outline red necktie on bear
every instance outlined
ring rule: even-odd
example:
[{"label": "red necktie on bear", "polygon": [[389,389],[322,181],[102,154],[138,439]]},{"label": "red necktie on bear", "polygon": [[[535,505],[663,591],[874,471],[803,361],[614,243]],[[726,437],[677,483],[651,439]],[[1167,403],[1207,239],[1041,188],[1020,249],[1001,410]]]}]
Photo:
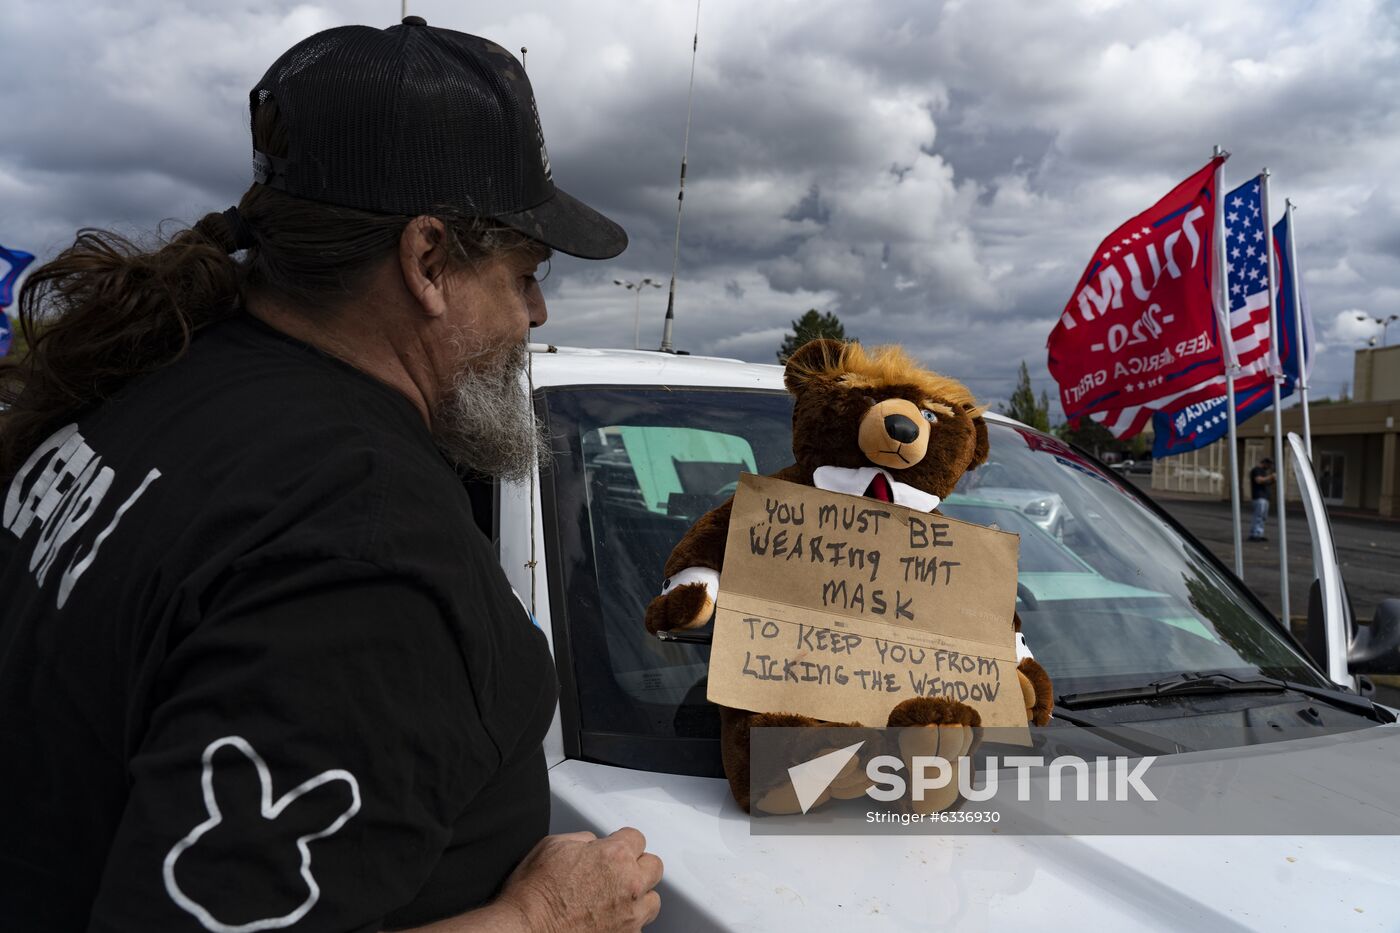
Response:
[{"label": "red necktie on bear", "polygon": [[889,482],[883,473],[876,473],[873,478],[866,492],[867,497],[873,498],[883,502],[893,502],[892,491]]}]

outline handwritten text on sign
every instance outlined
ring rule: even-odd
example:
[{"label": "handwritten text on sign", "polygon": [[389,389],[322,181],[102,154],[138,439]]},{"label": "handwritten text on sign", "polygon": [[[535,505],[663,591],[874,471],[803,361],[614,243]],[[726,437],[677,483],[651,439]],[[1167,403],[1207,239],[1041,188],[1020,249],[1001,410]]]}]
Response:
[{"label": "handwritten text on sign", "polygon": [[1018,538],[1013,535],[878,501],[834,493],[764,477],[744,475],[732,511],[711,656],[709,698],[715,702],[750,710],[801,713],[825,720],[884,725],[891,707],[912,696],[940,696],[961,700],[979,709],[986,725],[1021,726],[1026,720],[1016,676],[1013,622]]}]

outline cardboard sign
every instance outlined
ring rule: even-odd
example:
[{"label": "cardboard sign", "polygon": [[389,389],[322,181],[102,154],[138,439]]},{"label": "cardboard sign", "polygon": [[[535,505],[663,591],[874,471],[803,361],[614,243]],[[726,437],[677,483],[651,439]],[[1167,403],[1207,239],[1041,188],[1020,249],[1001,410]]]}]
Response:
[{"label": "cardboard sign", "polygon": [[1016,591],[1019,536],[871,499],[840,494],[746,473],[741,478],[732,510],[711,650],[708,697],[712,702],[752,711],[800,713],[824,720],[885,726],[890,709],[907,698],[923,695],[956,698],[978,709],[985,726],[1025,726],[1026,716],[1016,671],[1013,617]]}]

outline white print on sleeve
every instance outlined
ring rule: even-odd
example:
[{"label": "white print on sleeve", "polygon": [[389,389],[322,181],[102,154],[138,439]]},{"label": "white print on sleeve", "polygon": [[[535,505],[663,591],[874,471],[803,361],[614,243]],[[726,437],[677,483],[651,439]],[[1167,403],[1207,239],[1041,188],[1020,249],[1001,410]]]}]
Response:
[{"label": "white print on sleeve", "polygon": [[[85,440],[75,424],[68,424],[43,442],[27,459],[12,480],[0,514],[4,527],[21,539],[33,524],[38,526],[38,535],[28,566],[38,585],[42,587],[60,552],[94,516],[117,483],[116,471],[102,463],[102,459]],[[91,566],[100,547],[115,530],[123,516],[162,473],[153,468],[116,509],[85,552],[76,541],[73,554],[62,573],[56,603],[62,610],[76,582]]]},{"label": "white print on sleeve", "polygon": [[[239,736],[228,736],[215,741],[206,747],[202,757],[202,788],[207,817],[169,850],[163,865],[164,884],[169,895],[178,906],[198,919],[203,926],[214,933],[254,933],[262,930],[286,928],[296,923],[308,913],[319,899],[320,889],[312,873],[309,843],[336,833],[360,810],[361,802],[359,785],[352,773],[342,769],[327,770],[305,781],[274,801],[271,774],[265,762],[247,741]],[[332,782],[345,782],[351,794],[351,804],[328,825],[313,830],[309,827],[289,827],[289,832],[296,832],[298,828],[312,830],[296,836],[294,843],[300,853],[300,874],[307,888],[307,896],[299,906],[285,915],[231,925],[220,921],[208,910],[185,894],[176,882],[176,862],[207,833],[220,825],[224,817],[214,792],[214,755],[224,747],[231,747],[242,753],[256,768],[261,787],[260,814],[264,820],[277,820],[287,808],[304,795]]]}]

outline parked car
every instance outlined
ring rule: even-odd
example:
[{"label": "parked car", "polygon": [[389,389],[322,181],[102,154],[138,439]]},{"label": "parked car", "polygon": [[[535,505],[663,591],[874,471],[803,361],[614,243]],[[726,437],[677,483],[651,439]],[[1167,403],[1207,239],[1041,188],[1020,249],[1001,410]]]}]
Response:
[{"label": "parked car", "polygon": [[[738,472],[770,473],[790,463],[791,404],[778,367],[655,353],[535,347],[532,374],[537,412],[555,443],[555,465],[521,484],[471,487],[480,520],[498,543],[501,564],[551,642],[562,687],[559,710],[547,740],[554,831],[638,826],[667,865],[658,930],[803,929],[1226,928],[1330,930],[1400,918],[1399,844],[1391,837],[854,836],[754,836],[721,775],[716,710],[705,700],[708,645],[659,641],[643,631],[643,608],[660,589],[664,559],[694,518],[732,493]],[[1056,536],[1006,495],[989,496],[970,477],[944,506],[949,515],[1021,533],[1019,609],[1028,639],[1062,696],[1134,688],[1155,679],[1205,671],[1278,678],[1292,686],[1269,692],[1202,692],[1154,701],[1150,718],[1131,700],[1059,708],[1050,728],[1070,737],[1084,725],[1115,727],[1134,719],[1134,734],[1155,736],[1166,754],[1217,747],[1220,732],[1203,726],[1253,717],[1293,717],[1337,730],[1392,729],[1393,713],[1358,696],[1326,671],[1210,552],[1137,490],[1076,448],[1005,418],[988,414],[991,450],[1006,475],[990,488],[1051,493],[1074,519]],[[1399,613],[1372,633],[1369,670],[1395,669]],[[1317,603],[1328,625],[1347,624],[1336,576]]]},{"label": "parked car", "polygon": [[1169,475],[1174,473],[1175,477],[1181,480],[1200,480],[1210,482],[1221,482],[1225,478],[1221,472],[1197,465],[1181,466],[1171,465],[1168,469]]},{"label": "parked car", "polygon": [[1120,475],[1131,474],[1151,474],[1153,468],[1152,459],[1139,459],[1127,458],[1108,464],[1109,468]]},{"label": "parked car", "polygon": [[1009,480],[1002,465],[994,461],[968,476],[970,480],[975,479],[975,494],[982,499],[1002,502],[1018,510],[1043,531],[1053,536],[1061,536],[1067,522],[1072,519],[1059,495],[1048,490],[1019,488],[1000,484]]}]

